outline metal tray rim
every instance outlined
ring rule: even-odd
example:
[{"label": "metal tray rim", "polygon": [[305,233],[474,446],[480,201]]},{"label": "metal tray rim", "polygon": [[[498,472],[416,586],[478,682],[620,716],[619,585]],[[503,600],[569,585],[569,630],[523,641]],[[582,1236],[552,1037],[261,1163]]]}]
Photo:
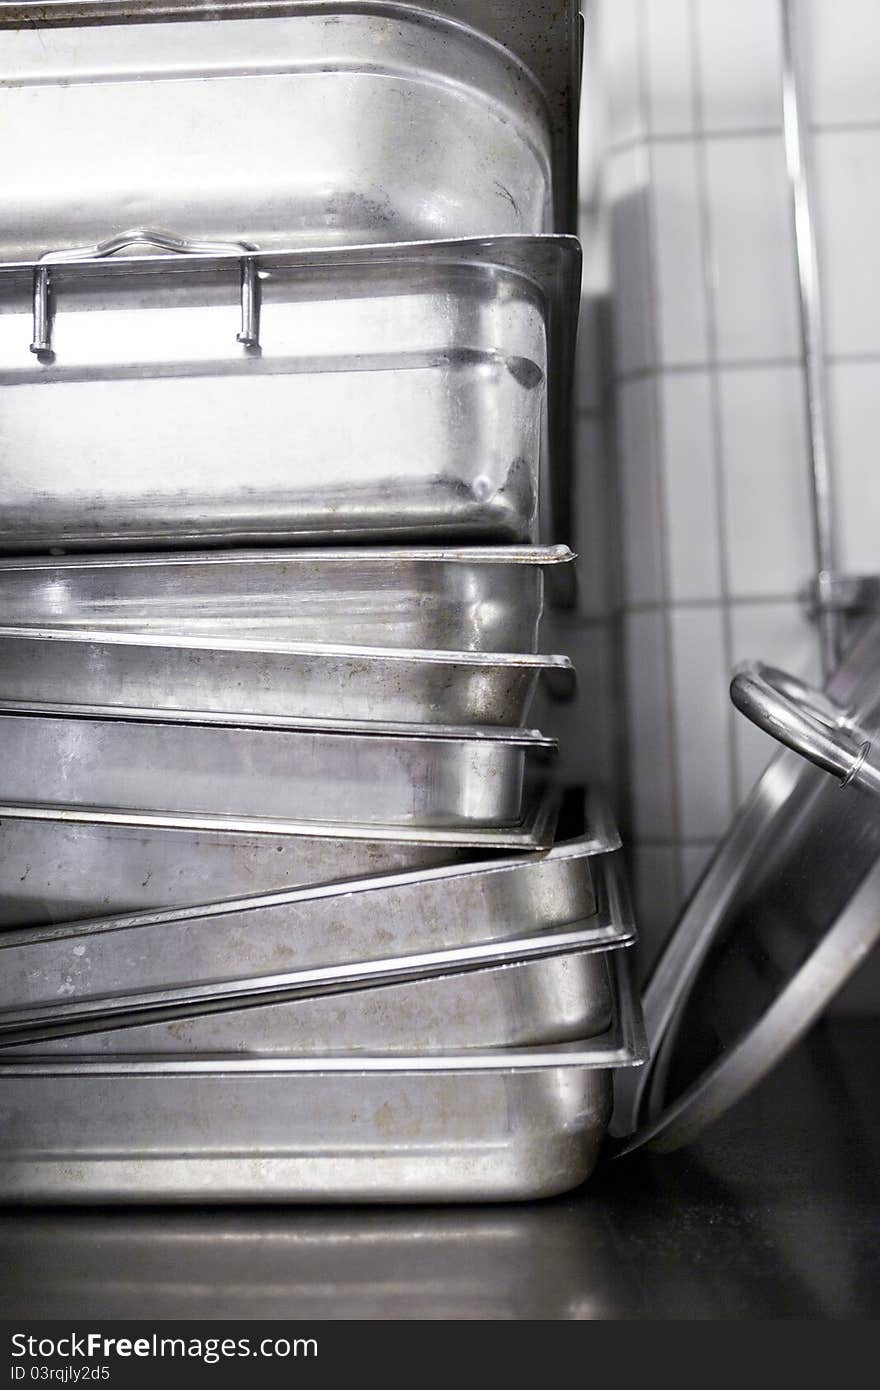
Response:
[{"label": "metal tray rim", "polygon": [[172,1059],[149,1057],[121,1059],[29,1059],[23,1056],[10,1061],[0,1058],[0,1081],[38,1076],[84,1076],[92,1078],[115,1076],[276,1075],[351,1073],[365,1075],[376,1073],[469,1073],[605,1069],[641,1066],[647,1059],[647,1048],[641,1011],[633,986],[627,948],[612,953],[612,989],[614,1001],[614,1020],[608,1031],[595,1037],[567,1043],[533,1047],[488,1048],[440,1053],[380,1054],[229,1058],[190,1056]]},{"label": "metal tray rim", "polygon": [[54,275],[68,271],[100,278],[123,276],[128,272],[181,274],[239,267],[245,259],[265,271],[297,270],[349,264],[391,264],[428,261],[446,265],[503,270],[532,284],[548,299],[553,299],[558,289],[554,275],[530,258],[530,252],[548,250],[555,260],[554,271],[565,263],[579,265],[582,253],[580,240],[572,234],[551,232],[522,234],[514,232],[485,236],[364,243],[334,247],[316,245],[262,251],[258,249],[223,252],[193,252],[184,258],[173,254],[116,255],[110,260],[92,256],[48,261],[42,258],[0,262],[0,276],[26,275],[32,278],[34,271],[49,266]]},{"label": "metal tray rim", "polygon": [[80,719],[84,721],[174,725],[185,724],[247,730],[272,730],[313,736],[403,739],[409,742],[431,743],[500,744],[510,747],[533,749],[557,749],[559,741],[534,730],[471,726],[453,726],[342,720],[334,721],[200,711],[155,709],[140,707],[83,705],[36,701],[0,700],[0,717],[23,718]]},{"label": "metal tray rim", "polygon": [[170,568],[201,564],[233,565],[274,563],[333,564],[363,564],[430,563],[505,564],[547,566],[570,563],[578,556],[568,545],[519,545],[440,547],[436,546],[358,546],[264,547],[232,549],[141,551],[0,556],[0,572],[21,570],[62,568],[81,569],[154,567]]},{"label": "metal tray rim", "polygon": [[[265,905],[279,906],[328,898],[385,891],[419,883],[488,875],[515,870],[527,871],[544,862],[601,856],[618,851],[622,843],[604,796],[592,789],[586,796],[586,830],[582,835],[521,855],[507,855],[486,860],[477,859],[427,869],[402,871],[217,901],[208,903],[122,913],[41,927],[7,927],[0,934],[0,949],[60,937],[91,934],[96,930],[128,929],[139,924],[155,925],[255,909]],[[546,789],[534,810],[546,820],[551,817],[555,799],[550,789]],[[30,819],[51,819],[54,808],[28,808]],[[619,916],[625,909],[629,920],[631,914],[630,905],[617,902],[614,909]],[[5,813],[15,817],[21,811],[0,805],[0,820]]]},{"label": "metal tray rim", "polygon": [[[386,661],[399,663],[457,665],[473,667],[526,668],[569,671],[574,669],[571,659],[565,654],[499,653],[451,649],[377,647],[309,641],[271,641],[234,637],[154,631],[142,633],[97,627],[83,628],[45,625],[35,627],[18,624],[10,626],[0,625],[0,640],[57,642],[81,645],[100,643],[113,646],[207,650],[260,654],[348,657],[378,662]],[[124,707],[95,705],[88,708],[103,709]],[[9,703],[25,703],[0,701],[0,712]],[[334,721],[360,723],[366,721]]]},{"label": "metal tray rim", "polygon": [[471,828],[404,826],[311,820],[285,820],[262,817],[236,817],[114,810],[98,806],[70,806],[7,802],[0,804],[0,818],[114,825],[175,830],[224,831],[309,838],[347,839],[404,844],[529,851],[549,848],[557,809],[551,798],[536,797],[526,803],[523,817],[517,825],[503,828],[478,826]]},{"label": "metal tray rim", "polygon": [[53,1038],[113,1030],[131,1023],[164,1022],[208,1013],[233,1012],[251,1005],[281,1003],[448,977],[479,976],[498,969],[568,956],[602,954],[634,945],[635,931],[625,923],[615,924],[610,916],[597,922],[597,913],[565,928],[498,941],[338,965],[295,970],[274,975],[223,981],[209,986],[167,987],[138,994],[90,996],[83,999],[36,1005],[23,1010],[0,1009],[0,1049]]}]

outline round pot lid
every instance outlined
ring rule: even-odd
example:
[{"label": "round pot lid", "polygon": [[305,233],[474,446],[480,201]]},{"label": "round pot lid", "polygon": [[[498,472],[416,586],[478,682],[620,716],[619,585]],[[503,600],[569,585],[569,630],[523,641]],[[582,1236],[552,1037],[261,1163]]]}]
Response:
[{"label": "round pot lid", "polygon": [[733,701],[745,715],[788,747],[770,764],[714,857],[682,915],[645,992],[644,1007],[651,1061],[638,1071],[618,1074],[612,1135],[616,1155],[642,1147],[668,1151],[686,1144],[759,1082],[810,1027],[880,937],[880,623],[872,623],[822,693],[775,669],[754,664],[741,668],[730,687]]}]

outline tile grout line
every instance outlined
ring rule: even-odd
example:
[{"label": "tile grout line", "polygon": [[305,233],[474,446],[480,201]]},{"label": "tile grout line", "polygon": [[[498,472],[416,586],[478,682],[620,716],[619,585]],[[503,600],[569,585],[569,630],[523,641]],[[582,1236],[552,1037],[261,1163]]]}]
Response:
[{"label": "tile grout line", "polygon": [[[661,365],[627,369],[618,375],[618,384],[646,379],[652,376],[692,375],[714,369],[720,373],[793,369],[802,370],[802,361],[795,356],[780,356],[778,357],[727,359],[718,358],[713,362],[708,360],[692,363],[665,363]],[[825,353],[824,360],[827,367],[834,367],[880,366],[880,350],[845,353]]]},{"label": "tile grout line", "polygon": [[[664,132],[652,132],[646,124],[641,133],[626,136],[611,143],[607,150],[608,157],[620,156],[631,152],[642,145],[674,145],[693,141],[709,144],[751,139],[784,138],[781,119],[779,125],[739,126],[721,129],[698,129]],[[837,136],[855,134],[880,134],[880,120],[808,122],[806,128],[811,135],[821,136],[826,135]]]},{"label": "tile grout line", "polygon": [[642,613],[655,612],[664,607],[685,610],[728,607],[732,610],[753,606],[767,606],[783,604],[800,604],[804,598],[801,592],[781,591],[768,593],[764,592],[737,596],[697,597],[675,599],[667,603],[660,601],[641,601],[623,604],[625,613]]}]

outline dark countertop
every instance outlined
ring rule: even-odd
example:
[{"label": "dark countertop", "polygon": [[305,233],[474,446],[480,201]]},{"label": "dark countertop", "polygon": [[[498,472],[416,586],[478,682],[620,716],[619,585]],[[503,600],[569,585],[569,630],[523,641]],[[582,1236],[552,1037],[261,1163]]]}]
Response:
[{"label": "dark countertop", "polygon": [[821,1025],[760,1089],[687,1151],[669,1155],[641,1155],[613,1164],[577,1194],[542,1204],[480,1208],[20,1211],[0,1216],[0,1317],[49,1318],[486,1318],[854,1318],[880,1315],[880,1019],[843,1019]]}]

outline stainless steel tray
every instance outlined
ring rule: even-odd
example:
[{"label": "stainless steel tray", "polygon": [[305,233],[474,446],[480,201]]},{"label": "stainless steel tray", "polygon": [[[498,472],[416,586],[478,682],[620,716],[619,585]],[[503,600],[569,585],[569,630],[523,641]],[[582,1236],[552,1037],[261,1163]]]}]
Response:
[{"label": "stainless steel tray", "polygon": [[[250,239],[264,246],[401,240],[547,230],[551,225],[550,135],[545,98],[527,68],[508,51],[469,29],[407,5],[322,4],[317,12],[237,19],[234,23],[181,22],[68,29],[44,28],[53,6],[39,6],[36,25],[0,34],[0,126],[6,133],[1,176],[12,217],[0,238],[0,257],[32,257],[45,249],[96,239],[131,222],[133,211],[196,238]],[[31,151],[40,150],[40,184],[36,193]],[[26,128],[27,143],[11,137]]]},{"label": "stainless steel tray", "polygon": [[157,718],[152,711],[97,710],[93,707],[0,704],[0,801],[7,805],[49,804],[75,811],[102,808],[129,824],[152,816],[223,829],[266,830],[269,834],[330,824],[355,824],[378,838],[408,829],[430,835],[443,830],[458,844],[479,843],[482,831],[506,829],[521,837],[526,754],[555,747],[553,742],[532,731],[503,732],[435,728],[428,736],[412,725],[408,733],[363,725],[329,731],[281,720],[182,714]]},{"label": "stainless steel tray", "polygon": [[597,1160],[611,1109],[611,1068],[641,1063],[645,1054],[639,1014],[619,951],[613,954],[618,992],[615,1027],[597,1039],[551,1046],[433,1054],[250,1058],[77,1059],[58,1057],[0,1060],[0,1198],[5,1201],[94,1202],[169,1201],[324,1202],[341,1201],[518,1200],[560,1193],[585,1180]]},{"label": "stainless steel tray", "polygon": [[[462,847],[459,836],[447,831],[400,831],[390,835],[348,825],[298,825],[290,833],[218,830],[202,817],[201,823],[182,825],[170,817],[121,816],[41,805],[12,807],[0,804],[0,927],[36,927],[146,909],[176,908],[284,889],[325,884],[377,874],[427,868],[505,849],[534,851],[551,845],[559,806],[554,792],[536,795],[522,831],[473,831],[476,848]],[[607,849],[620,843],[614,836]]]},{"label": "stainless steel tray", "polygon": [[0,624],[18,626],[91,628],[146,634],[155,632],[395,648],[496,653],[536,651],[546,569],[569,564],[574,557],[566,547],[493,547],[435,548],[370,548],[195,552],[59,557],[0,558]]},{"label": "stainless steel tray", "polygon": [[[433,845],[427,836],[378,840],[351,827],[314,826],[294,834],[218,830],[207,825],[184,827],[137,818],[131,824],[104,816],[44,806],[18,807],[0,806],[0,927],[36,927],[104,914],[183,906],[260,891],[265,892],[449,863],[474,852],[445,844],[442,832]],[[533,830],[536,845],[552,834],[553,815],[543,815]]]},{"label": "stainless steel tray", "polygon": [[549,1044],[591,1036],[610,1026],[612,1005],[605,956],[578,950],[548,954],[543,957],[458,972],[448,971],[402,983],[384,982],[371,987],[286,996],[282,987],[275,996],[264,989],[252,997],[247,992],[252,982],[242,982],[242,993],[221,1006],[215,999],[170,1010],[147,1008],[109,1017],[59,1021],[27,1020],[0,1035],[0,1047],[34,1055],[251,1055],[322,1055],[328,1052],[394,1053],[415,1048],[428,1053],[449,1049]]},{"label": "stainless steel tray", "polygon": [[580,266],[579,243],[568,237],[508,238],[266,253],[203,247],[192,254],[109,255],[134,239],[192,250],[164,234],[138,228],[83,255],[0,265],[0,365],[4,427],[0,452],[0,551],[310,540],[439,536],[534,541],[543,461],[564,463]]},{"label": "stainless steel tray", "polygon": [[269,643],[227,638],[52,629],[0,628],[0,699],[22,702],[44,702],[148,708],[155,711],[198,711],[232,715],[245,714],[320,720],[327,727],[342,720],[520,728],[526,720],[542,672],[571,678],[572,668],[568,657],[419,651],[306,643]]},{"label": "stainless steel tray", "polygon": [[559,950],[558,934],[569,924],[589,918],[589,933],[582,943],[603,950],[631,941],[634,929],[618,854],[619,838],[601,799],[590,796],[585,808],[583,833],[539,855],[472,860],[459,865],[211,903],[183,910],[131,913],[48,928],[5,932],[0,938],[0,1029],[23,1016],[75,1017],[77,1013],[105,1014],[126,1007],[185,1004],[214,996],[289,990],[400,973],[400,958],[415,957],[417,970],[436,967],[440,952],[477,951],[477,960],[522,958],[522,940],[534,938],[534,947]]}]

